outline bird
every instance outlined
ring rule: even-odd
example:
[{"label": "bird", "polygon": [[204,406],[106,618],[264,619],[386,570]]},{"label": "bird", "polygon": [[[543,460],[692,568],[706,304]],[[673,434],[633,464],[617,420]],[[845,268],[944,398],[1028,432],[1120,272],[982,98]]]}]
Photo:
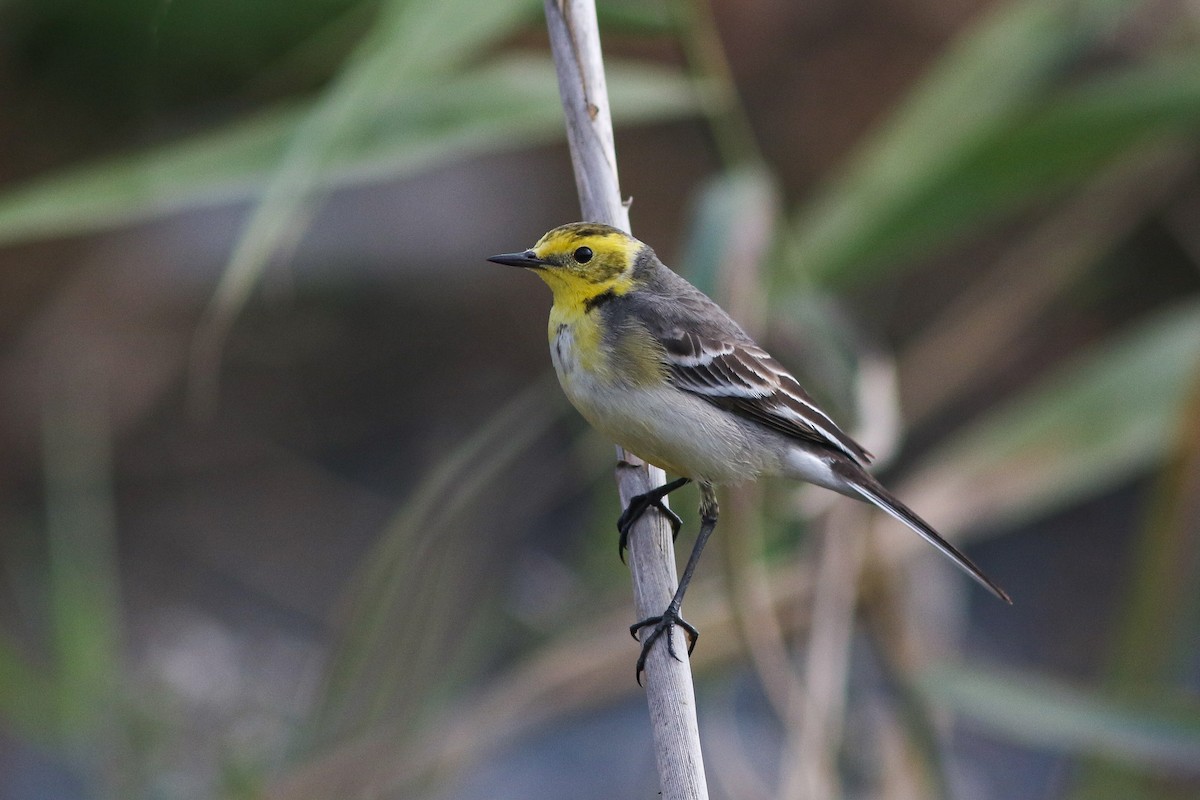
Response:
[{"label": "bird", "polygon": [[995,596],[1011,605],[1010,596],[866,470],[873,456],[844,432],[809,396],[794,376],[760,346],[714,301],[663,263],[649,246],[616,227],[594,222],[575,222],[551,229],[528,250],[491,256],[488,261],[532,271],[550,287],[553,300],[547,327],[551,357],[560,385],[569,401],[593,427],[626,450],[678,478],[631,499],[618,520],[618,551],[623,553],[633,522],[653,507],[666,515],[676,536],[682,523],[661,501],[671,492],[692,481],[699,485],[700,529],[674,596],[662,614],[636,622],[629,630],[634,636],[647,627],[636,667],[639,684],[650,648],[665,634],[669,654],[677,659],[670,632],[677,625],[686,631],[690,655],[699,632],[681,616],[682,601],[704,547],[716,526],[719,511],[714,487],[776,476],[807,482],[876,506],[920,535]]}]

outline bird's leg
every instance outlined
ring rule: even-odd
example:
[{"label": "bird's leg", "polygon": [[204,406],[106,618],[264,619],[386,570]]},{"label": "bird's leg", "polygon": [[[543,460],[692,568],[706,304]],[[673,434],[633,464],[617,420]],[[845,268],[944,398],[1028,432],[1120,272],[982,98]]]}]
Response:
[{"label": "bird's leg", "polygon": [[701,501],[700,506],[701,524],[697,538],[674,595],[668,606],[661,615],[645,619],[631,626],[630,633],[636,638],[641,629],[651,627],[649,633],[641,640],[642,648],[636,666],[636,675],[639,685],[648,655],[656,640],[666,631],[668,652],[674,658],[678,659],[673,647],[671,629],[675,626],[681,627],[688,635],[688,655],[692,652],[699,634],[698,630],[679,615],[684,595],[695,571],[705,544],[715,528],[719,510],[712,484],[701,482],[699,486]]},{"label": "bird's leg", "polygon": [[633,497],[618,519],[617,526],[619,532],[618,553],[623,563],[629,533],[637,519],[648,509],[652,507],[656,508],[665,515],[672,529],[673,540],[678,536],[682,523],[680,517],[662,503],[663,498],[672,492],[690,482],[690,478],[682,477],[642,494]]}]

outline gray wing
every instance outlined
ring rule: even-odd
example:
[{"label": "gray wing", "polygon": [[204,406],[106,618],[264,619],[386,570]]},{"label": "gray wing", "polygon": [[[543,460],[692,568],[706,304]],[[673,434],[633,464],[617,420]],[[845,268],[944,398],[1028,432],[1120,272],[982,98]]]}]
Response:
[{"label": "gray wing", "polygon": [[649,290],[630,293],[625,313],[635,317],[661,344],[669,377],[674,385],[715,405],[797,440],[846,454],[855,464],[866,465],[873,457],[845,433],[813,402],[794,377],[743,331],[715,302],[649,254],[645,259],[643,277]]},{"label": "gray wing", "polygon": [[689,331],[675,330],[661,335],[671,379],[678,388],[696,395],[719,407],[760,423],[789,437],[841,451],[860,464],[870,463],[872,456],[839,428],[812,400],[792,375],[765,351],[748,339],[742,342],[715,340]]}]

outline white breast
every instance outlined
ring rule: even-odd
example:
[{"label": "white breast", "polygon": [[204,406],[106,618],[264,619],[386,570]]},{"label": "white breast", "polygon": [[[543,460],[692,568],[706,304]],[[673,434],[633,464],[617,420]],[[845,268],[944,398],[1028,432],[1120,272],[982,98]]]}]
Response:
[{"label": "white breast", "polygon": [[570,326],[559,326],[550,346],[551,356],[561,385],[568,399],[595,428],[628,450],[671,473],[718,483],[736,482],[779,471],[781,450],[774,441],[778,437],[763,427],[721,412],[702,399],[666,386],[641,388],[624,384],[617,375],[604,380],[597,372],[583,369],[574,348],[574,335]]},{"label": "white breast", "polygon": [[560,323],[550,346],[552,362],[559,377],[565,388],[564,375],[574,375],[578,368],[578,361],[574,346],[574,336],[573,329],[568,325]]}]

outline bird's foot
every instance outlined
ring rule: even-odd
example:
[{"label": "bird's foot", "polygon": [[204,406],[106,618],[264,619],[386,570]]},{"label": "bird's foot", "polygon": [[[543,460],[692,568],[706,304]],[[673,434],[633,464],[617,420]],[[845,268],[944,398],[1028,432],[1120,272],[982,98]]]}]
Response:
[{"label": "bird's foot", "polygon": [[681,478],[645,493],[633,497],[618,519],[617,528],[619,532],[618,555],[624,563],[624,553],[627,548],[629,534],[635,522],[650,508],[656,508],[665,516],[671,528],[673,541],[677,538],[682,526],[682,519],[663,503],[663,499],[671,492],[689,482],[688,478]]},{"label": "bird's foot", "polygon": [[618,519],[617,526],[619,532],[618,555],[624,563],[624,552],[627,548],[629,534],[635,522],[650,508],[657,508],[666,518],[671,528],[673,541],[677,538],[682,526],[682,520],[677,514],[664,504],[661,497],[649,497],[644,493],[633,498]]},{"label": "bird's foot", "polygon": [[661,615],[645,619],[630,626],[630,633],[637,640],[638,632],[644,628],[652,628],[641,641],[641,651],[636,664],[636,680],[641,686],[641,675],[644,670],[647,658],[656,641],[666,633],[666,642],[669,655],[676,660],[680,660],[673,647],[672,630],[677,626],[683,629],[687,635],[688,643],[687,653],[690,657],[700,633],[696,628],[681,617],[678,605],[674,600]]}]

